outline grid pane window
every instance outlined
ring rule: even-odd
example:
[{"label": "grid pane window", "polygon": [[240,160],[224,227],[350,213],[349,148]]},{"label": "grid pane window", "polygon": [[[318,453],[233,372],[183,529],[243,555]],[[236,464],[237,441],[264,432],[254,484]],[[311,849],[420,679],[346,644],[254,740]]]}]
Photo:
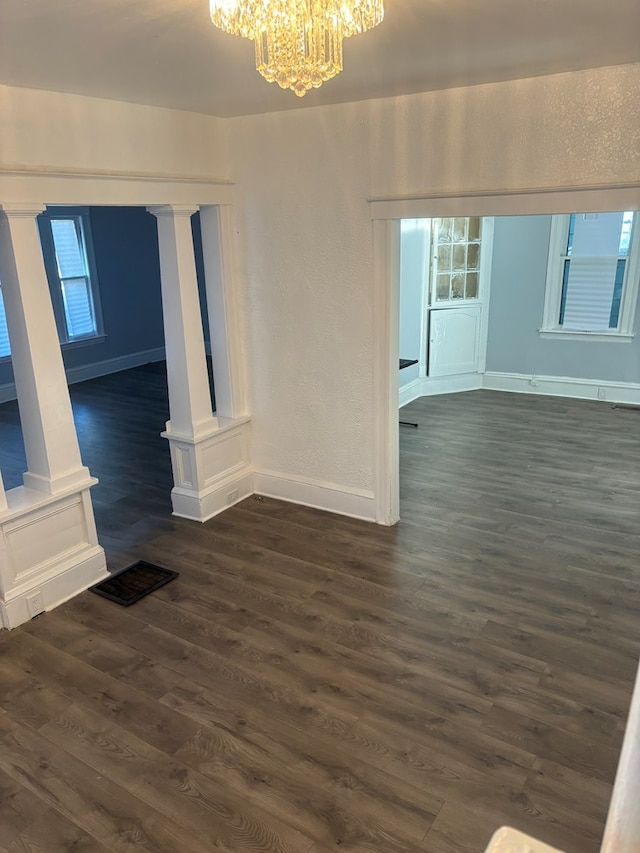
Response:
[{"label": "grid pane window", "polygon": [[436,247],[435,256],[435,302],[440,303],[458,300],[475,299],[479,297],[478,283],[479,279],[481,234],[480,217],[454,217],[435,220]]}]

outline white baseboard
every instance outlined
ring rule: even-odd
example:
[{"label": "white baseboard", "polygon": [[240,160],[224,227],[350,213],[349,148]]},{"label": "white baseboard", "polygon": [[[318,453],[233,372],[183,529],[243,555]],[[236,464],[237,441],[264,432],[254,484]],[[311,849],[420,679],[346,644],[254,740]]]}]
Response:
[{"label": "white baseboard", "polygon": [[424,382],[423,378],[416,378],[399,388],[399,406],[401,407],[417,399],[423,395],[422,387]]},{"label": "white baseboard", "polygon": [[235,504],[254,494],[253,474],[246,470],[238,474],[229,477],[200,493],[175,487],[171,491],[173,515],[204,523]]},{"label": "white baseboard", "polygon": [[482,378],[482,387],[490,390],[564,397],[589,400],[594,400],[635,405],[640,405],[640,384],[566,377],[537,376],[500,372],[486,372]]},{"label": "white baseboard", "polygon": [[254,476],[254,491],[258,494],[368,521],[376,521],[376,509],[373,491],[354,490],[330,483],[305,479],[270,471],[255,471]]},{"label": "white baseboard", "polygon": [[467,373],[443,377],[422,377],[402,387],[399,393],[399,408],[421,397],[451,393],[458,393],[473,390],[477,390],[483,387],[483,376],[479,373]]},{"label": "white baseboard", "polygon": [[[72,368],[66,370],[67,381],[69,385],[136,367],[152,362],[162,361],[165,357],[165,347],[161,347],[129,354]],[[8,383],[0,386],[0,404],[17,398],[15,383]]]},{"label": "white baseboard", "polygon": [[106,566],[105,555],[103,547],[87,545],[85,549],[63,561],[59,562],[47,577],[36,577],[28,584],[6,595],[4,601],[0,601],[0,623],[3,627],[11,629],[32,619],[27,598],[36,590],[41,595],[44,611],[51,610],[109,576]]}]

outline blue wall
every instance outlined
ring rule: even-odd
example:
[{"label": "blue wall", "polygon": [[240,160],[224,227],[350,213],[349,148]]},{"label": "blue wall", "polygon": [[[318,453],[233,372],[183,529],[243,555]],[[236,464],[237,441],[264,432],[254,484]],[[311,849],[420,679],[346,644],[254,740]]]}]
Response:
[{"label": "blue wall", "polygon": [[74,367],[164,346],[157,230],[156,218],[142,208],[92,207],[90,213],[96,265],[98,276],[106,341],[100,344],[65,349],[64,358],[66,367]]},{"label": "blue wall", "polygon": [[640,311],[636,311],[635,336],[631,342],[548,339],[542,338],[539,332],[543,317],[551,216],[529,216],[496,217],[495,224],[489,317],[489,327],[486,370],[540,376],[549,376],[638,383],[640,379]]},{"label": "blue wall", "polygon": [[[66,368],[77,368],[164,346],[157,231],[156,219],[143,208],[125,207],[91,207],[90,212],[91,227],[106,341],[84,342],[63,348],[63,356]],[[13,382],[13,373],[10,361],[0,364],[0,386]]]},{"label": "blue wall", "polygon": [[[91,207],[90,212],[91,228],[106,341],[86,342],[64,347],[63,354],[65,367],[72,370],[164,347],[164,342],[157,229],[157,220],[142,207]],[[204,276],[199,217],[197,213],[192,219],[195,257],[205,332],[208,341],[208,325],[206,315],[204,291]],[[0,385],[13,383],[12,364],[8,361],[0,363]],[[119,366],[105,364],[99,369],[105,373]]]}]

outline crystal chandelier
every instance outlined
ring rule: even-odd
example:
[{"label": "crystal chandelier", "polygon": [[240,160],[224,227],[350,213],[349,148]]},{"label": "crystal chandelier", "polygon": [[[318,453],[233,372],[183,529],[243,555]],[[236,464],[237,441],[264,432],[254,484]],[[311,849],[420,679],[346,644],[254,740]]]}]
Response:
[{"label": "crystal chandelier", "polygon": [[342,42],[344,38],[369,30],[382,22],[384,14],[383,0],[210,0],[211,21],[223,31],[253,40],[255,45],[256,67],[268,82],[277,82],[282,89],[290,88],[301,98],[312,87],[317,88],[342,70]]}]

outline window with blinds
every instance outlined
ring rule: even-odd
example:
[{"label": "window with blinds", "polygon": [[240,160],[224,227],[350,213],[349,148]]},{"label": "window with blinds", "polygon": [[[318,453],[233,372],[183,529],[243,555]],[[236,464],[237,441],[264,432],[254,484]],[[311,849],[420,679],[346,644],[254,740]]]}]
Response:
[{"label": "window with blinds", "polygon": [[[44,263],[49,285],[54,313],[61,343],[68,344],[97,337],[102,335],[95,268],[92,260],[88,209],[50,208],[38,218]],[[10,347],[1,282],[0,285],[0,357],[10,356]]]},{"label": "window with blinds", "polygon": [[68,218],[51,218],[50,222],[56,263],[56,271],[62,297],[67,338],[70,341],[97,334],[97,327],[83,233],[82,219],[79,215]]},{"label": "window with blinds", "polygon": [[631,211],[554,215],[552,222],[543,331],[590,335],[631,336],[638,290],[638,267],[639,241],[635,237],[635,213]]}]

